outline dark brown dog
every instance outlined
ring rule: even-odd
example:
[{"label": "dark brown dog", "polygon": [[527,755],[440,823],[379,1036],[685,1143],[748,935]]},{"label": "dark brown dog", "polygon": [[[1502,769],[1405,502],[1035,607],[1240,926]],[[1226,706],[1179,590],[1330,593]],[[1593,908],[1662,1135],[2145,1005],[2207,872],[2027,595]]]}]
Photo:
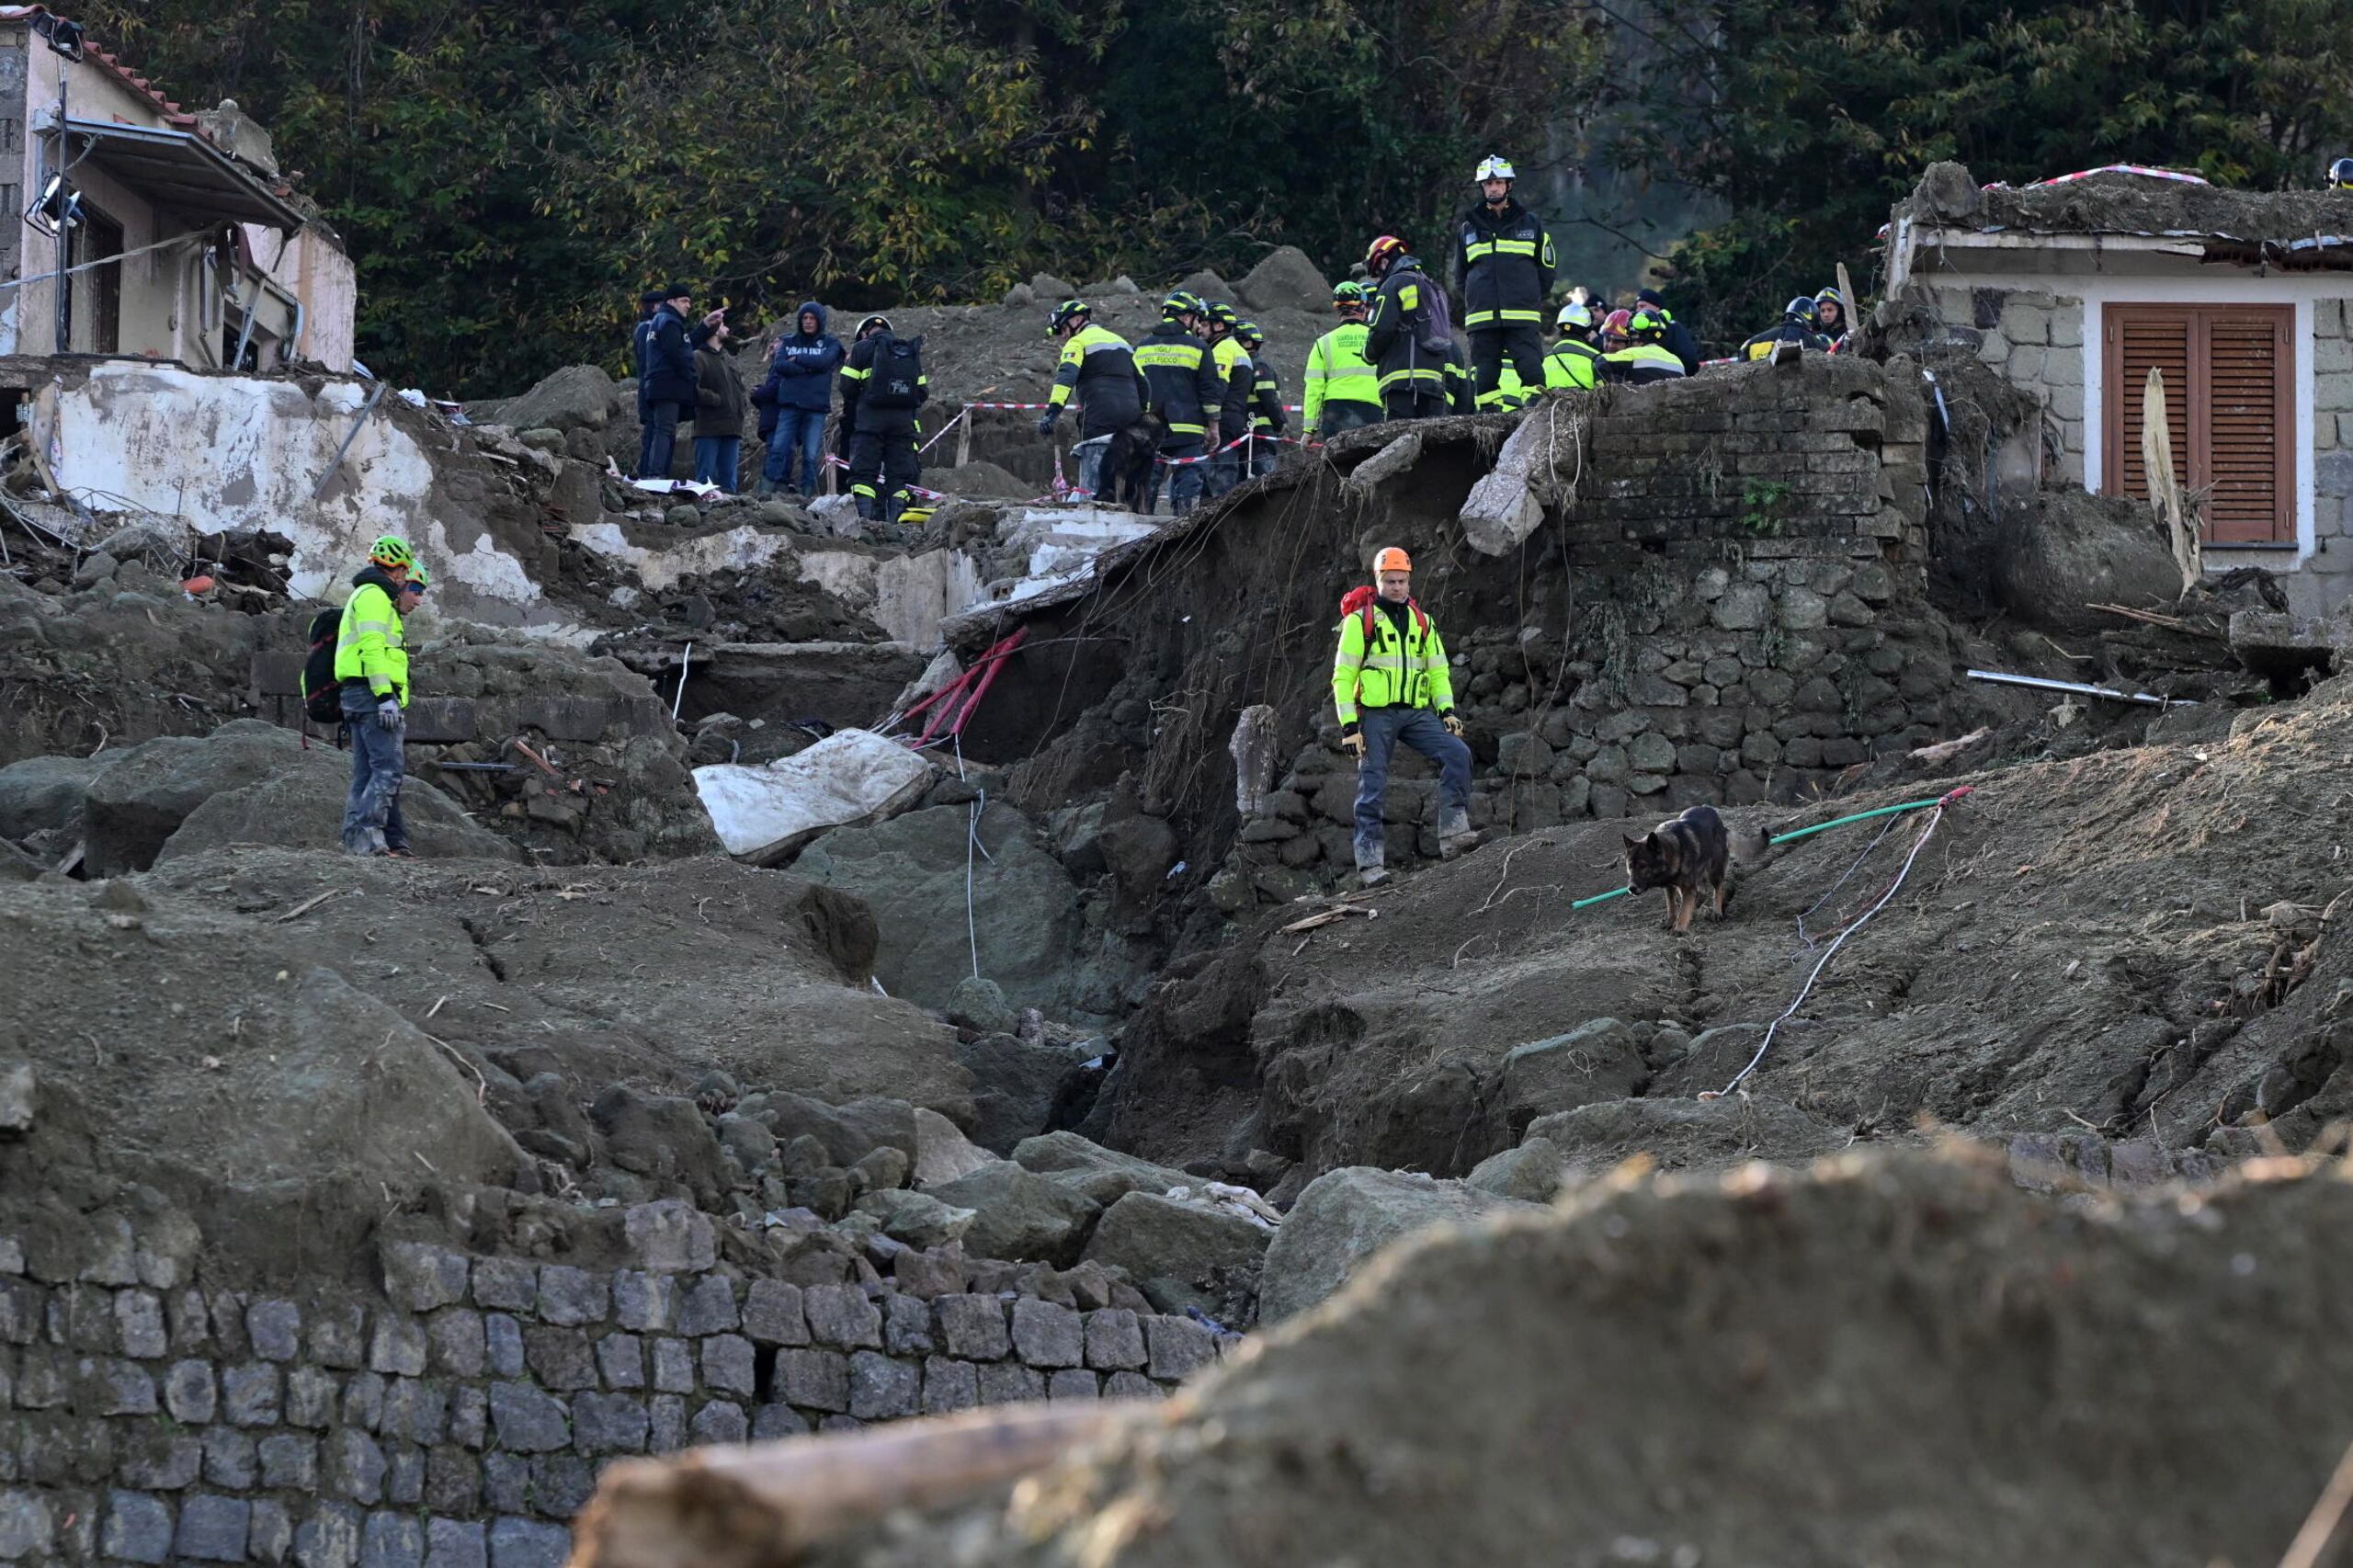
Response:
[{"label": "dark brown dog", "polygon": [[1099,501],[1142,512],[1147,504],[1154,464],[1166,423],[1156,415],[1149,413],[1113,434],[1101,471]]},{"label": "dark brown dog", "polygon": [[1664,887],[1667,893],[1669,925],[1674,931],[1688,931],[1697,908],[1699,890],[1712,889],[1717,917],[1724,915],[1732,840],[1722,818],[1712,807],[1699,803],[1641,837],[1627,837],[1626,863],[1630,887],[1635,892]]}]

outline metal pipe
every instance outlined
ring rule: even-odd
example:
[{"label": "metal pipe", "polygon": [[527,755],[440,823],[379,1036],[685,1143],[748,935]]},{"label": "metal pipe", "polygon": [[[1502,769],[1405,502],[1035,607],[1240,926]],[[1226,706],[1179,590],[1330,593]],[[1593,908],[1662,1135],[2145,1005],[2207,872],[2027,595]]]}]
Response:
[{"label": "metal pipe", "polygon": [[2106,698],[2114,700],[2138,702],[2165,708],[2170,706],[2170,699],[2145,693],[2128,693],[2089,684],[1972,669],[1965,672],[1969,678],[1991,682]]},{"label": "metal pipe", "polygon": [[327,469],[316,483],[311,496],[311,501],[317,501],[340,467],[351,446],[387,392],[387,384],[379,381],[338,449]]},{"label": "metal pipe", "polygon": [[683,653],[677,688],[674,697],[673,714],[674,725],[677,722],[681,711],[684,694],[690,666],[693,644],[690,640],[685,646]]}]

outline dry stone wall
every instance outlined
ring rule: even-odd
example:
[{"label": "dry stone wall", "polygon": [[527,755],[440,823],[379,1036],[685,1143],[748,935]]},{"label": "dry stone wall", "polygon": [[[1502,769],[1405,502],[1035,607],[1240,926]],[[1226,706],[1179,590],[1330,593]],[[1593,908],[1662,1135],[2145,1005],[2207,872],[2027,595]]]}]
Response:
[{"label": "dry stone wall", "polygon": [[887,1279],[862,1259],[833,1255],[798,1281],[711,1265],[709,1230],[651,1223],[648,1235],[693,1242],[653,1261],[705,1267],[589,1268],[401,1243],[382,1248],[383,1290],[245,1291],[187,1278],[183,1267],[133,1235],[62,1269],[0,1236],[0,1562],[35,1563],[293,1562],[303,1568],[558,1568],[568,1553],[568,1521],[613,1460],[1013,1402],[1159,1395],[1219,1358],[1229,1340],[1193,1320],[1135,1310],[1133,1292],[1085,1267],[1065,1273],[967,1260],[956,1247],[896,1251]]}]

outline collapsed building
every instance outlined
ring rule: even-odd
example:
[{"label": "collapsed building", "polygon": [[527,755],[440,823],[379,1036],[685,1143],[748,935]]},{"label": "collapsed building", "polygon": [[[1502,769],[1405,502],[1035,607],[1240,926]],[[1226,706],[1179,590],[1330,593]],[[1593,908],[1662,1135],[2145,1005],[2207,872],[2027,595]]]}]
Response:
[{"label": "collapsed building", "polygon": [[[722,498],[622,481],[630,389],[585,366],[458,419],[323,370],[52,363],[53,431],[124,417],[106,374],[180,375],[275,462],[255,491],[158,431],[138,503],[19,466],[0,510],[0,960],[17,977],[0,1040],[0,1561],[557,1563],[612,1539],[569,1528],[631,1458],[1048,1403],[1119,1405],[1044,1483],[1015,1492],[874,1491],[796,1545],[843,1562],[1041,1561],[1083,1537],[1106,1562],[1364,1554],[1406,1494],[1431,1562],[1487,1562],[1533,1530],[1579,1562],[1689,1560],[1782,1527],[1674,1484],[1729,1460],[1640,1331],[1680,1301],[1760,1429],[1785,1430],[1806,1390],[1963,1452],[1971,1435],[1881,1401],[1924,1366],[1992,1368],[2003,1409],[2116,1382],[2113,1357],[1995,1353],[2112,1342],[2148,1303],[2256,1290],[2266,1323],[2325,1321],[2333,1292],[2303,1244],[2331,1184],[2262,1160],[2322,1146],[2353,1102],[2334,862],[2315,853],[2353,712],[2325,661],[2250,669],[2230,640],[2282,585],[2225,571],[2192,589],[2147,505],[2005,464],[2052,429],[2043,405],[1914,288],[1884,308],[1859,353],[1550,398],[1532,411],[1355,431],[1178,520],[1054,500],[1054,449],[995,410],[986,355],[1038,326],[1034,297],[928,322],[961,431],[937,426],[929,520],[898,528],[792,498]],[[1347,892],[1349,776],[1323,694],[1336,599],[1381,543],[1406,545],[1454,654],[1486,848],[1431,865],[1429,780],[1405,765],[1391,790],[1396,884]],[[385,525],[405,528],[437,573],[419,622],[410,801],[422,862],[338,858],[341,756],[301,724],[295,687],[308,611]],[[1627,826],[1702,802],[1792,839],[1740,870],[1730,918],[1677,938],[1619,889]],[[2149,1488],[2150,1536],[2253,1560],[2336,1456],[2325,1413],[2244,1452],[2226,1519],[2190,1485]],[[1480,1534],[1455,1471],[1508,1396],[1645,1434],[1625,1506],[1574,1506],[1608,1458],[1566,1440]],[[1919,1526],[1949,1561],[2001,1561],[2095,1528],[2062,1494],[2138,1472],[2063,1423],[1989,1486],[2035,1483],[2014,1534],[1963,1540],[1963,1503]],[[1919,1484],[1899,1472],[1830,1498],[1792,1558],[1862,1562],[1905,1543],[1843,1530]],[[1851,1329],[1870,1375],[1738,1338],[1742,1301],[1792,1335]],[[2277,1367],[2193,1412],[2201,1444],[2243,1445]],[[697,1561],[785,1562],[728,1509]],[[1311,301],[1324,287],[1286,256],[1234,292]],[[1989,1268],[2007,1267],[1996,1309],[1918,1318]],[[2174,1384],[2143,1379],[2123,1408],[2171,1431]],[[1561,1380],[1519,1380],[1528,1335],[1559,1336]],[[1804,1179],[1717,1171],[1858,1152]],[[1631,1157],[1699,1176],[1654,1187],[1619,1167]],[[1926,1154],[1939,1129],[1985,1147]]]}]

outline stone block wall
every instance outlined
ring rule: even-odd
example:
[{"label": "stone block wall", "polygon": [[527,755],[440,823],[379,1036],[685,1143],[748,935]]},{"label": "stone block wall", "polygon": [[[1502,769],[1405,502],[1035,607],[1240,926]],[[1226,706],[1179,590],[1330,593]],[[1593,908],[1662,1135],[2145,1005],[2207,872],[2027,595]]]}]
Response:
[{"label": "stone block wall", "polygon": [[2353,312],[2350,301],[2318,301],[2313,307],[2313,408],[2312,439],[2314,455],[2314,551],[2284,582],[2294,614],[2322,616],[2353,592]]},{"label": "stone block wall", "polygon": [[2078,485],[2085,483],[2086,398],[2083,353],[2086,312],[2082,297],[2034,289],[2008,289],[1938,284],[1933,290],[1939,312],[1951,329],[1974,339],[1979,358],[2010,383],[2040,397],[2059,444],[2055,470],[2048,478]]},{"label": "stone block wall", "polygon": [[1018,1401],[1158,1395],[1219,1358],[1230,1341],[1194,1322],[1114,1304],[1114,1290],[1080,1269],[1023,1294],[1010,1265],[969,1263],[955,1249],[898,1253],[891,1279],[844,1265],[835,1283],[801,1283],[730,1269],[584,1268],[398,1243],[383,1249],[385,1290],[269,1293],[186,1282],[177,1266],[141,1267],[153,1254],[126,1247],[58,1279],[28,1271],[24,1246],[0,1236],[0,1563],[296,1562],[303,1568],[558,1568],[569,1552],[568,1521],[613,1460]]}]

